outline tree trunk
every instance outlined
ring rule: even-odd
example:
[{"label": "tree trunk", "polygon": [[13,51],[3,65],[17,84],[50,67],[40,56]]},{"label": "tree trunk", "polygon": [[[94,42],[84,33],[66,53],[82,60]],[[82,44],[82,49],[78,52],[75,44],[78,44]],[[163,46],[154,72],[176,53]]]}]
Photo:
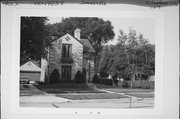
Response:
[{"label": "tree trunk", "polygon": [[135,81],[135,76],[134,72],[131,76],[131,80],[134,81]]}]

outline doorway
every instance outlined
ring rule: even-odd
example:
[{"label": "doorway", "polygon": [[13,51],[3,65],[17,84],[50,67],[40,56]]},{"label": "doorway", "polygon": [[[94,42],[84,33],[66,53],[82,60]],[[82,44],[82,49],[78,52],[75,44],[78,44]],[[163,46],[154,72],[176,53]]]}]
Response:
[{"label": "doorway", "polygon": [[72,66],[63,65],[62,68],[61,72],[61,76],[62,80],[67,80],[65,81],[70,80],[71,80],[71,78]]}]

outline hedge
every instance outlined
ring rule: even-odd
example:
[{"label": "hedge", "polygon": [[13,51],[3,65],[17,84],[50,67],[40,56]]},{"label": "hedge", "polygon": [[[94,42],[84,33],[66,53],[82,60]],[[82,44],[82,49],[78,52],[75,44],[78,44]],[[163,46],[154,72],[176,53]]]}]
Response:
[{"label": "hedge", "polygon": [[78,71],[75,76],[75,80],[74,78],[75,82],[76,83],[80,83],[78,84],[85,83],[85,80],[81,72],[82,71]]},{"label": "hedge", "polygon": [[[148,81],[132,81],[132,88],[136,88],[145,89],[154,89],[154,82]],[[118,84],[125,88],[127,88],[131,87],[131,81],[124,81],[122,82],[121,82]]]},{"label": "hedge", "polygon": [[103,78],[99,79],[101,78],[99,78],[95,75],[92,82],[94,83],[101,84],[108,85],[112,86],[113,85],[113,81],[111,79]]},{"label": "hedge", "polygon": [[60,75],[58,69],[54,69],[51,75],[50,74],[50,79],[49,83],[52,84],[60,83]]}]

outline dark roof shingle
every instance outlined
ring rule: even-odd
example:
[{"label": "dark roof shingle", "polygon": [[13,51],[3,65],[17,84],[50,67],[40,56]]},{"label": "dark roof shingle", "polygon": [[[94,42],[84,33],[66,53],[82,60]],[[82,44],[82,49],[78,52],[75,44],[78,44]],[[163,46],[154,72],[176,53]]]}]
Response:
[{"label": "dark roof shingle", "polygon": [[91,44],[88,39],[82,39],[81,38],[80,43],[81,41],[84,46],[84,51],[87,52],[95,53],[96,52],[92,45]]}]

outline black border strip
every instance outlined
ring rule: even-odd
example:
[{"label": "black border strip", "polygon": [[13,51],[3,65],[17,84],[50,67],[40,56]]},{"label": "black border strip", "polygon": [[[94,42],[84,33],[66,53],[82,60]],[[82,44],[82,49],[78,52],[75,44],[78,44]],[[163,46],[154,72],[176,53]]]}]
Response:
[{"label": "black border strip", "polygon": [[15,6],[21,4],[28,4],[41,5],[54,6],[66,4],[78,4],[95,5],[99,5],[116,4],[128,4],[141,6],[157,8],[158,6],[158,8],[168,6],[178,6],[179,4],[179,0],[1,0],[2,4],[8,5],[11,6]]}]

